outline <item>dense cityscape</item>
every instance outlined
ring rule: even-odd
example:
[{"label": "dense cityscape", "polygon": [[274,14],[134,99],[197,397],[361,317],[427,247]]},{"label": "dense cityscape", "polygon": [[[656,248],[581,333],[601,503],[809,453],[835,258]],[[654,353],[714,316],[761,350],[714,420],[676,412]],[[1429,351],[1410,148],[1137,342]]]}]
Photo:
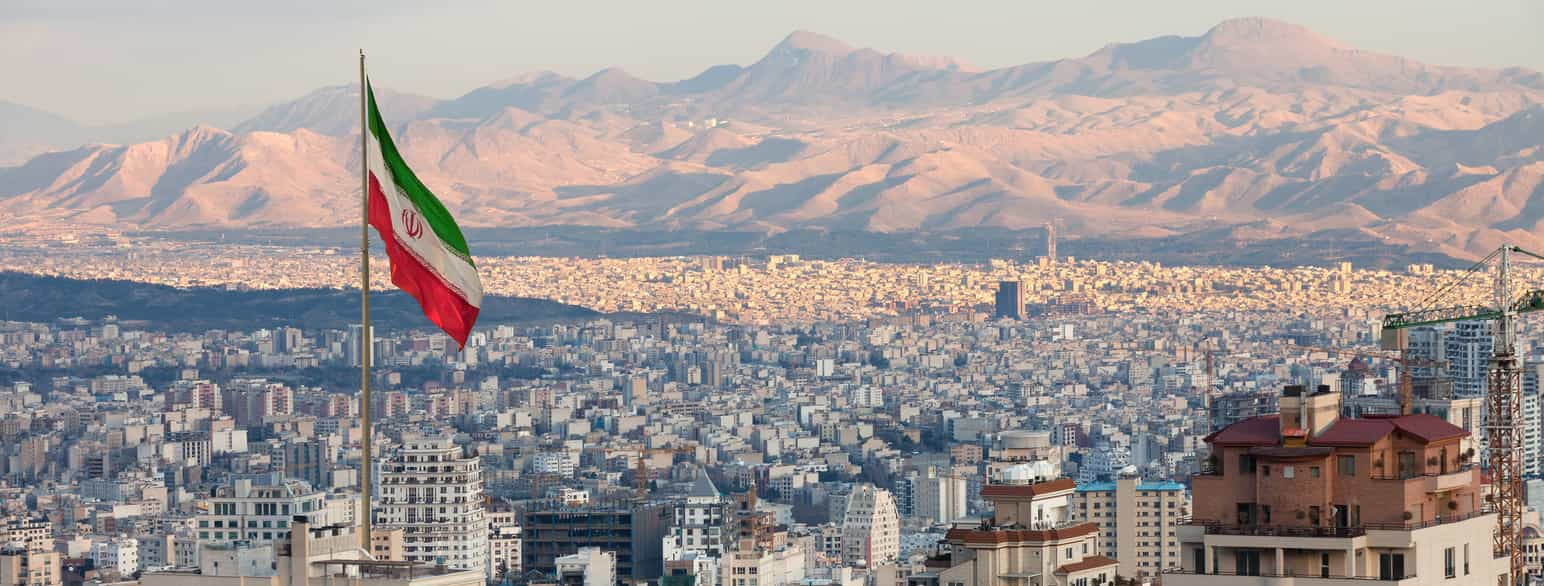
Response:
[{"label": "dense cityscape", "polygon": [[[1383,315],[1450,283],[1452,296],[1483,297],[1490,282],[1417,264],[1403,269],[1178,267],[1047,257],[973,265],[900,265],[775,256],[614,259],[478,258],[491,293],[540,296],[630,315],[552,324],[481,323],[462,351],[443,333],[393,327],[371,338],[375,459],[363,467],[358,378],[364,330],[292,326],[179,334],[114,316],[0,323],[0,467],[5,519],[0,584],[37,586],[138,580],[147,586],[230,580],[342,577],[443,583],[920,586],[1185,582],[1207,576],[1318,576],[1399,581],[1431,572],[1465,573],[1505,575],[1507,559],[1490,548],[1494,518],[1477,465],[1486,457],[1482,417],[1492,337],[1484,321],[1413,328],[1404,358],[1379,350]],[[186,287],[345,287],[351,271],[345,250],[181,244],[136,235],[10,236],[0,260],[27,272],[70,278],[128,278]],[[1521,467],[1529,479],[1544,473],[1539,400],[1544,359],[1536,330],[1524,326]],[[359,533],[361,470],[373,474],[373,529],[366,549]],[[1273,462],[1283,482],[1338,477],[1344,484],[1265,489]],[[1528,511],[1528,552],[1540,546],[1536,508]],[[1381,545],[1353,541],[1372,525],[1384,530]],[[1401,405],[1404,374],[1413,380],[1409,405]],[[1227,477],[1259,474],[1247,489]]]},{"label": "dense cityscape", "polygon": [[0,291],[0,586],[1544,586],[1544,80],[1541,2],[1004,2],[1000,0],[795,2],[292,2],[0,0]]}]

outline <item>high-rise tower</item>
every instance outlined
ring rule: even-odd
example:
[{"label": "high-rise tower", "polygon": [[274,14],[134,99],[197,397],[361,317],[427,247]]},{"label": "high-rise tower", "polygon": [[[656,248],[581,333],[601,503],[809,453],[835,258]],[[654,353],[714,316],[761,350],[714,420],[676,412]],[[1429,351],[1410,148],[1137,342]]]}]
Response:
[{"label": "high-rise tower", "polygon": [[478,459],[465,457],[449,436],[414,436],[410,434],[403,438],[403,447],[382,467],[377,512],[380,530],[405,529],[404,547],[407,561],[488,573],[488,524],[483,506],[482,476]]},{"label": "high-rise tower", "polygon": [[1022,281],[1000,281],[995,300],[995,317],[1000,318],[1025,319],[1025,300]]},{"label": "high-rise tower", "polygon": [[1046,236],[1046,257],[1051,264],[1055,264],[1058,258],[1056,244],[1057,237],[1055,223],[1053,222],[1048,222],[1045,224]]}]

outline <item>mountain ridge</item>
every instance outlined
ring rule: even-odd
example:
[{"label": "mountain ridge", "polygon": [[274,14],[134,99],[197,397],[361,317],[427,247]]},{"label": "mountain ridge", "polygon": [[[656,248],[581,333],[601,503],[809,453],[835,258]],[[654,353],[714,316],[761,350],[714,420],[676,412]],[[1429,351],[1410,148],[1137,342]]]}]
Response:
[{"label": "mountain ridge", "polygon": [[[1537,162],[1544,159],[1535,133],[1544,118],[1544,77],[1530,70],[1449,68],[1355,49],[1296,25],[1264,18],[1228,20],[1195,37],[1170,36],[1106,46],[1085,56],[979,71],[958,60],[874,51],[807,31],[794,31],[751,65],[715,65],[688,79],[656,83],[610,67],[579,79],[548,72],[525,73],[444,101],[376,88],[381,106],[414,170],[471,226],[589,225],[619,228],[783,231],[813,228],[894,232],[988,227],[1022,229],[1060,218],[1070,235],[1146,237],[1269,220],[1306,235],[1323,229],[1361,230],[1445,254],[1466,255],[1501,239],[1544,243]],[[208,129],[135,145],[83,147],[0,169],[0,213],[29,221],[64,220],[154,228],[342,225],[357,219],[355,189],[357,89],[337,85],[270,108],[223,135]]]}]

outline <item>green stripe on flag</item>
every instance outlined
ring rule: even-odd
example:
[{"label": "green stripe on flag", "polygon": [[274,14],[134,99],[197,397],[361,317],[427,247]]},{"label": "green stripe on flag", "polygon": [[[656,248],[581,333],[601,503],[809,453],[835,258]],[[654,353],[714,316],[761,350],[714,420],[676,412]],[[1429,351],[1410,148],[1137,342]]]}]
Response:
[{"label": "green stripe on flag", "polygon": [[367,84],[370,130],[379,142],[384,163],[394,178],[398,188],[405,194],[441,241],[452,251],[459,254],[468,264],[473,264],[464,236],[448,210],[416,176],[402,159],[389,134],[377,107],[372,88]]}]

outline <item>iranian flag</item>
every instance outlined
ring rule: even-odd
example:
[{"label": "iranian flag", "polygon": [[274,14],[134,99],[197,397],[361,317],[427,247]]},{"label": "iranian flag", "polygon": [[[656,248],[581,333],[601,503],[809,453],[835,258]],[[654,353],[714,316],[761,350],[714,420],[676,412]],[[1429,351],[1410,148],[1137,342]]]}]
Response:
[{"label": "iranian flag", "polygon": [[416,176],[401,157],[378,110],[373,93],[367,83],[368,105],[368,131],[366,139],[368,182],[368,220],[384,241],[390,261],[392,284],[416,298],[428,318],[464,347],[479,312],[483,291],[477,271],[462,233],[447,209]]}]

